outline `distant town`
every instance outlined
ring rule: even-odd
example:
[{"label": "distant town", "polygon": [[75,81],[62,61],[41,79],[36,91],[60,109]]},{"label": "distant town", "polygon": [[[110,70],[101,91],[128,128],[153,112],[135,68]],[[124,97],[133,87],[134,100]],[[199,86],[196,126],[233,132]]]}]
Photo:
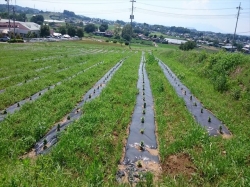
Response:
[{"label": "distant town", "polygon": [[[80,15],[76,15],[73,11],[64,10],[63,13],[55,12],[46,12],[26,7],[14,6],[15,12],[15,16],[11,11],[8,17],[8,10],[5,3],[0,6],[0,38],[9,37],[11,38],[11,33],[22,38],[29,38],[50,37],[59,39],[60,38],[81,38],[85,35],[89,36],[93,35],[117,39],[118,40],[122,38],[126,40],[126,38],[118,36],[122,30],[128,23],[121,20],[114,20],[114,21],[97,18],[92,18]],[[246,53],[250,53],[250,36],[238,35],[228,34],[216,33],[209,31],[198,31],[195,29],[181,27],[157,25],[152,25],[145,23],[141,23],[133,22],[133,32],[132,39],[147,41],[152,41],[155,43],[166,43],[180,44],[188,41],[192,41],[196,42],[198,48],[204,45],[217,48],[223,48],[229,51],[240,51]],[[91,29],[89,26],[96,25]],[[46,29],[50,29],[47,32]],[[85,28],[90,28],[89,30]]]}]

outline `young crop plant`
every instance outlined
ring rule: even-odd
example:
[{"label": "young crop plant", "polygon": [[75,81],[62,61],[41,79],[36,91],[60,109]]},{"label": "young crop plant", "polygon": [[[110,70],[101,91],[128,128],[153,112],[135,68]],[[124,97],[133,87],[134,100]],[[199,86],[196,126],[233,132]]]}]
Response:
[{"label": "young crop plant", "polygon": [[67,116],[67,120],[70,120],[71,119],[70,116]]},{"label": "young crop plant", "polygon": [[144,134],[144,129],[140,129],[140,133],[143,134]]},{"label": "young crop plant", "polygon": [[201,113],[203,113],[203,108],[201,108]]},{"label": "young crop plant", "polygon": [[219,129],[219,133],[222,134],[223,134],[222,127],[220,124]]},{"label": "young crop plant", "polygon": [[190,96],[190,100],[192,100],[192,96]]},{"label": "young crop plant", "polygon": [[17,103],[17,107],[20,107],[20,103]]},{"label": "young crop plant", "polygon": [[59,123],[57,126],[57,132],[59,132],[61,127],[61,125]]},{"label": "young crop plant", "polygon": [[139,168],[143,167],[142,166],[141,161],[138,161],[137,166]]},{"label": "young crop plant", "polygon": [[141,123],[144,123],[145,121],[144,117],[141,118]]},{"label": "young crop plant", "polygon": [[209,117],[208,120],[209,123],[211,123],[211,117]]},{"label": "young crop plant", "polygon": [[146,112],[145,109],[144,108],[142,112],[145,116]]},{"label": "young crop plant", "polygon": [[194,106],[197,106],[197,103],[195,101]]},{"label": "young crop plant", "polygon": [[47,143],[48,143],[46,139],[44,139],[43,144],[43,148],[44,150],[47,149]]},{"label": "young crop plant", "polygon": [[145,101],[143,107],[146,108],[146,103]]},{"label": "young crop plant", "polygon": [[142,140],[140,143],[140,150],[143,151],[145,147],[144,142]]}]

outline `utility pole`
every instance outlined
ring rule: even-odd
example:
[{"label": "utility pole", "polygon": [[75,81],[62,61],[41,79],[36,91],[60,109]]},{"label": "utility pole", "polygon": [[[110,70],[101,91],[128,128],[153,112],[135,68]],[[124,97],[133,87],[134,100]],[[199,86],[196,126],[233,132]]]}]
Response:
[{"label": "utility pole", "polygon": [[8,9],[8,13],[9,23],[8,27],[10,32],[10,13],[9,4],[9,0],[5,0],[7,3]]},{"label": "utility pole", "polygon": [[232,45],[232,53],[233,51],[233,45],[235,41],[235,37],[238,23],[239,16],[240,14],[240,10],[242,10],[241,6],[241,2],[239,6],[240,7],[236,7],[238,10],[237,19],[234,33]]},{"label": "utility pole", "polygon": [[132,14],[130,15],[131,23],[131,39],[132,37],[133,29],[132,28],[132,24],[134,17],[133,13],[134,11],[134,3],[137,1],[134,0],[129,1],[132,2]]},{"label": "utility pole", "polygon": [[134,0],[129,1],[132,2],[132,14],[130,15],[131,23],[131,29],[132,27],[132,22],[134,18],[133,12],[134,10],[134,2],[137,2]]},{"label": "utility pole", "polygon": [[15,7],[13,7],[13,14],[14,28],[14,39],[16,39],[15,28]]}]

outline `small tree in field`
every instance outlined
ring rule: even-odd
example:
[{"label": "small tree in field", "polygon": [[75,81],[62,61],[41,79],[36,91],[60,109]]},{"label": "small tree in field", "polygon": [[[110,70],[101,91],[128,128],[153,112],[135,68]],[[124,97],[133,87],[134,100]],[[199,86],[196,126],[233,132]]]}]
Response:
[{"label": "small tree in field", "polygon": [[186,51],[194,49],[196,47],[196,43],[192,41],[189,41],[184,44],[182,43],[179,47],[179,49]]}]

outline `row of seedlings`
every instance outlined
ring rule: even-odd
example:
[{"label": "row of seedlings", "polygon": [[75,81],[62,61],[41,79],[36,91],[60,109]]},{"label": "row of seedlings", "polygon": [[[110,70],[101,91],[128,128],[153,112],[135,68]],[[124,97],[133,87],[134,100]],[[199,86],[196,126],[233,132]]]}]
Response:
[{"label": "row of seedlings", "polygon": [[[51,60],[56,59],[64,58],[64,56],[62,55],[59,56],[49,57],[48,58],[38,59],[25,62],[29,65],[29,66],[25,73],[30,69],[30,71],[42,71],[42,70],[50,68],[52,66],[49,66],[50,64],[51,63],[50,61],[45,64],[48,65],[48,66],[44,67],[44,62],[38,63],[37,62],[37,61]],[[3,80],[8,79],[12,77],[22,75],[22,73],[18,73],[16,72],[25,67],[22,63],[22,66],[20,66],[20,69],[13,69],[13,71],[5,71],[2,73],[9,74],[5,77],[1,77],[0,80]],[[71,55],[69,55],[69,57],[73,57],[85,55],[94,54],[102,53],[104,51],[100,50],[91,50],[89,51],[84,51],[78,54],[73,56]],[[32,62],[36,62],[37,63],[33,64],[31,67],[30,64]],[[41,67],[36,68],[38,69],[33,69],[37,66],[43,66]],[[9,76],[10,73],[14,74],[13,76]],[[10,69],[8,66],[8,70]]]},{"label": "row of seedlings", "polygon": [[106,83],[111,80],[112,77],[115,73],[122,65],[123,63],[126,59],[124,59],[120,61],[99,80],[83,97],[82,99],[71,112],[64,117],[60,122],[56,123],[53,127],[41,140],[36,143],[34,148],[31,152],[30,154],[33,155],[34,150],[36,155],[41,154],[45,154],[50,151],[53,146],[57,143],[58,139],[58,135],[61,131],[65,130],[68,126],[81,117],[83,113],[82,113],[81,109],[85,103],[90,101],[94,99],[100,95],[102,91],[105,87]]},{"label": "row of seedlings", "polygon": [[162,69],[164,74],[168,80],[175,90],[179,97],[183,98],[185,102],[186,106],[189,111],[194,117],[197,122],[205,128],[210,136],[216,136],[220,135],[229,136],[232,134],[230,132],[224,124],[212,114],[209,110],[205,109],[201,102],[196,98],[195,97],[186,86],[182,84],[180,80],[178,78],[165,63],[158,59],[158,63],[161,68]]},{"label": "row of seedlings", "polygon": [[139,71],[139,77],[137,85],[139,92],[137,96],[137,103],[136,103],[129,130],[129,135],[126,146],[125,151],[125,157],[123,163],[119,166],[119,170],[116,175],[116,178],[119,183],[123,183],[124,181],[128,181],[132,185],[142,181],[146,180],[146,176],[148,172],[159,173],[160,169],[158,153],[157,147],[157,140],[155,132],[156,130],[154,116],[153,102],[153,98],[147,73],[145,67],[145,58],[143,53],[141,60]]},{"label": "row of seedlings", "polygon": [[[46,76],[40,76],[27,80],[25,80],[25,81],[12,86],[9,87],[11,87],[22,86],[23,84],[38,80],[39,79],[41,79],[45,77]],[[69,69],[73,67],[79,66],[84,64],[87,62],[83,62],[81,63],[80,63],[76,65],[64,68],[56,71],[56,73],[60,73],[61,72]],[[6,89],[2,89],[1,91],[0,89],[0,94],[6,91]],[[42,68],[38,71],[40,71],[44,69],[49,69],[45,67],[46,68]]]},{"label": "row of seedlings", "polygon": [[28,102],[34,101],[38,99],[40,97],[45,93],[66,81],[71,80],[71,79],[76,77],[77,75],[81,74],[90,69],[97,66],[98,65],[102,64],[104,62],[100,62],[98,63],[93,65],[89,67],[84,70],[82,70],[77,73],[76,74],[66,78],[66,79],[63,80],[38,92],[34,94],[28,98],[27,98],[16,103],[0,112],[0,122],[1,122],[8,116],[6,115],[12,114],[17,111],[20,110],[21,106]]}]

